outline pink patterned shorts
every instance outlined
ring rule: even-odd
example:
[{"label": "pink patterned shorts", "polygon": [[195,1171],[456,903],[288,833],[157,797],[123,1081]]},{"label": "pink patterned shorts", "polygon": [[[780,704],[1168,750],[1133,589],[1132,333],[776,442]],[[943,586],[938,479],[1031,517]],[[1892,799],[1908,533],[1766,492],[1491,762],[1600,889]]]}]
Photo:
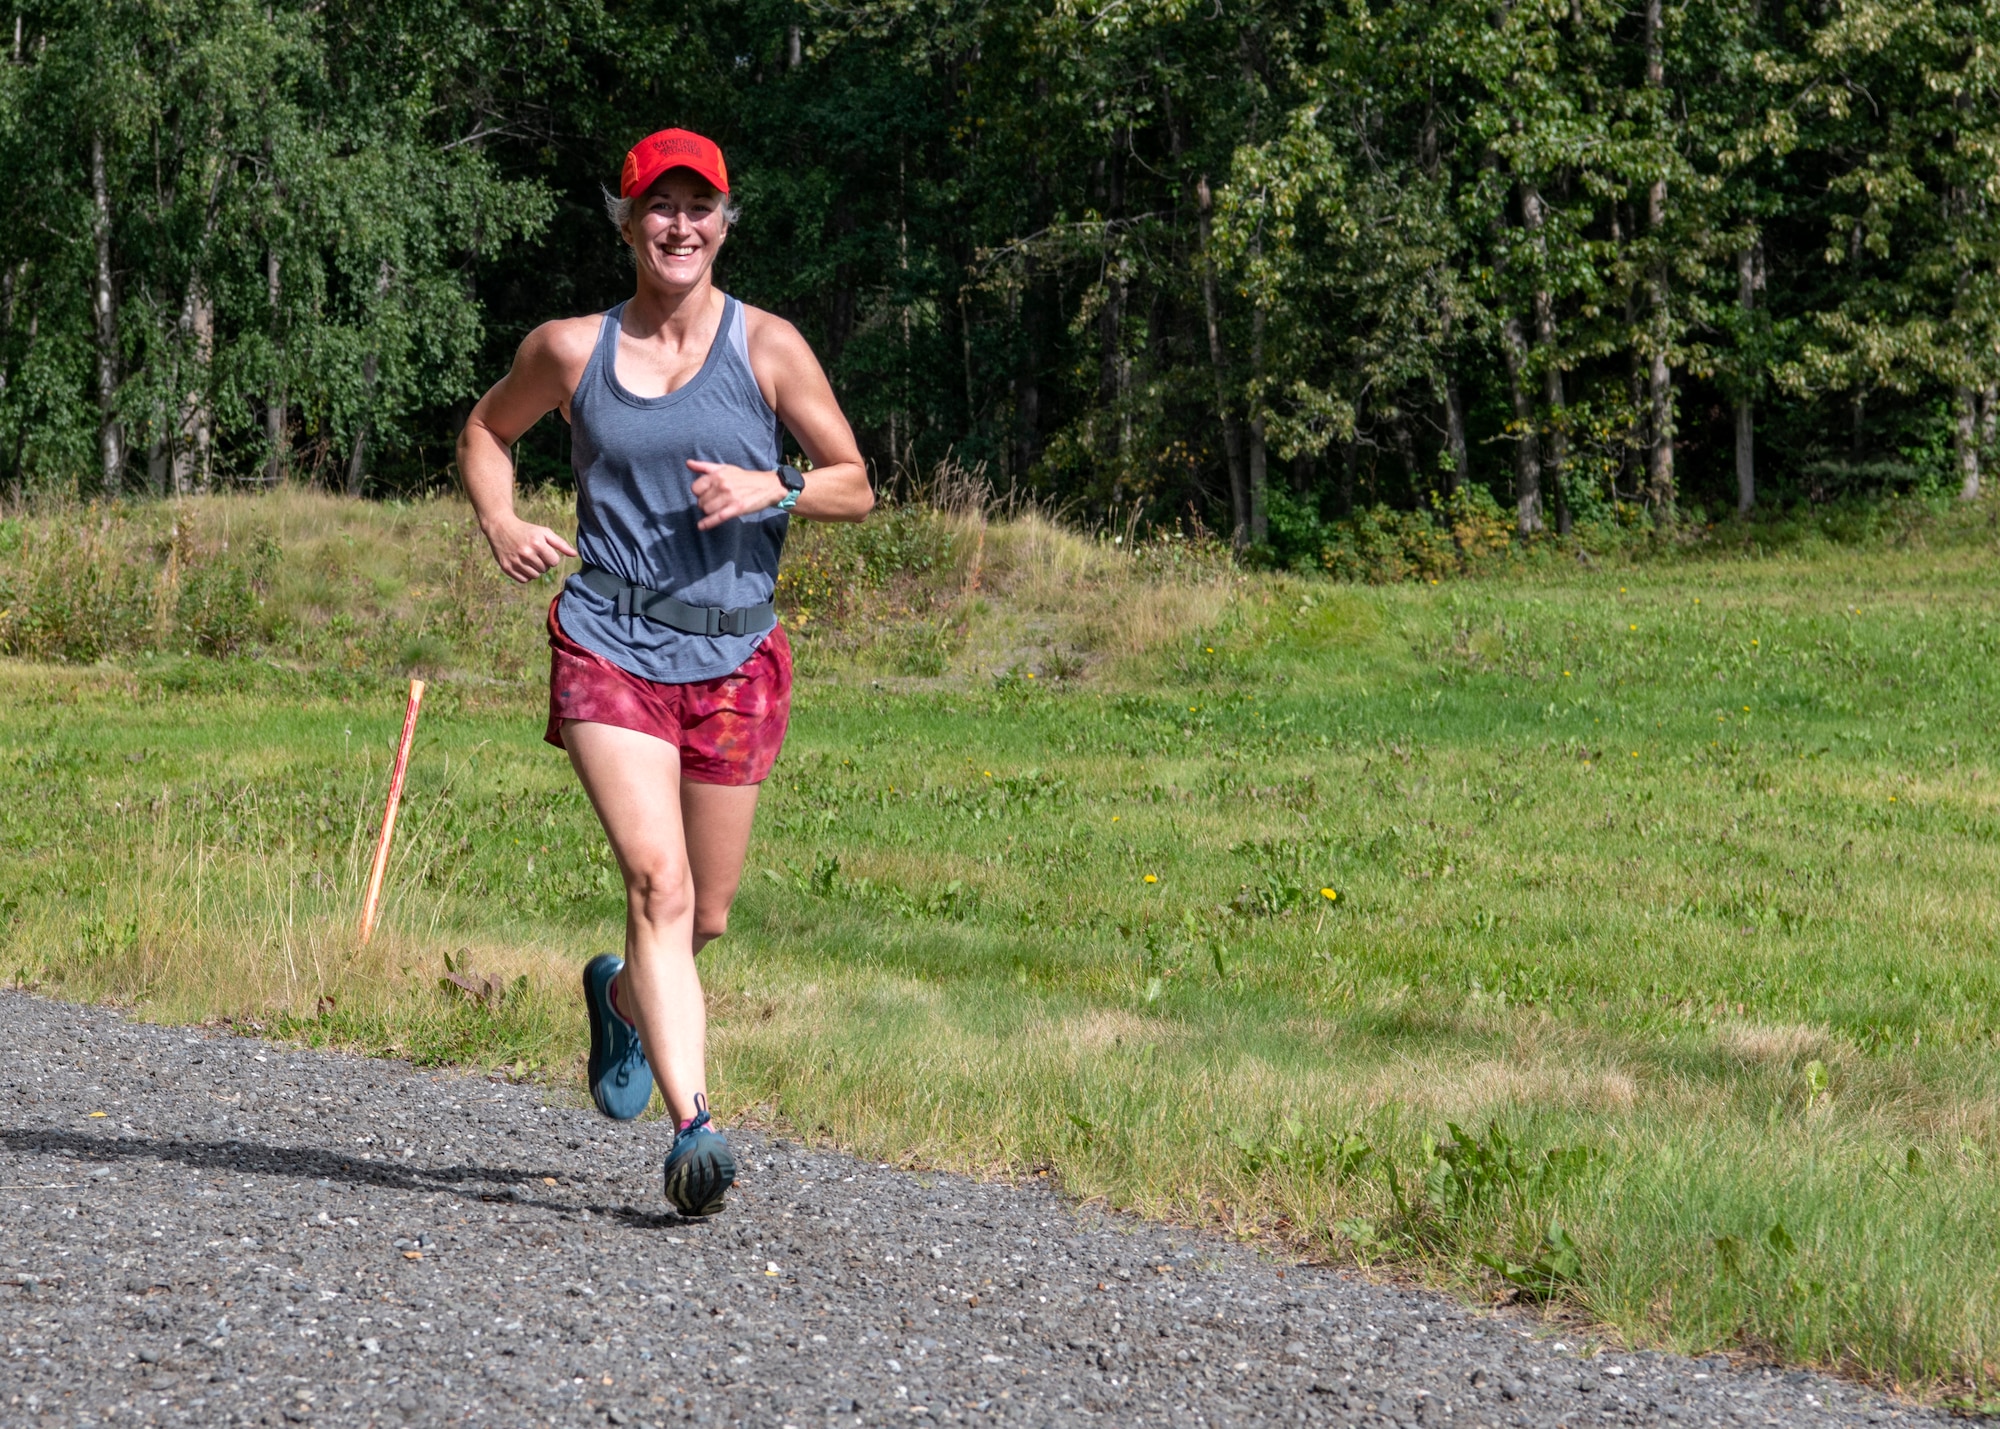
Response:
[{"label": "pink patterned shorts", "polygon": [[686,684],[655,683],[629,672],[569,639],[561,630],[553,601],[548,616],[551,662],[550,711],[545,740],[561,749],[564,720],[598,723],[639,731],[673,744],[680,751],[682,776],[696,783],[741,786],[761,783],[769,774],[781,749],[788,722],[793,678],[792,656],[783,626],[776,626],[740,668],[722,677]]}]

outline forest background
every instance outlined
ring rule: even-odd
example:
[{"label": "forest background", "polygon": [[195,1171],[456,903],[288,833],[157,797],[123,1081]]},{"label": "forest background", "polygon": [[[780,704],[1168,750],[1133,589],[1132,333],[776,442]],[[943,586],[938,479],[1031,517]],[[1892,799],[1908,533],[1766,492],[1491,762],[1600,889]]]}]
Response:
[{"label": "forest background", "polygon": [[[632,281],[600,194],[630,142],[667,124],[701,129],[725,146],[743,212],[719,269],[728,289],[796,321],[822,355],[885,483],[953,456],[994,483],[1117,525],[1198,521],[1277,563],[1351,573],[1358,531],[1613,532],[1814,503],[1976,491],[2000,422],[1998,13],[1973,3],[1866,0],[1371,0],[1344,4],[1206,0],[751,0],[275,0],[29,1],[0,27],[0,484],[14,493],[193,492],[289,479],[361,494],[407,494],[448,484],[455,426],[533,324],[618,301]],[[522,442],[524,478],[566,482],[566,431],[551,421]]]}]

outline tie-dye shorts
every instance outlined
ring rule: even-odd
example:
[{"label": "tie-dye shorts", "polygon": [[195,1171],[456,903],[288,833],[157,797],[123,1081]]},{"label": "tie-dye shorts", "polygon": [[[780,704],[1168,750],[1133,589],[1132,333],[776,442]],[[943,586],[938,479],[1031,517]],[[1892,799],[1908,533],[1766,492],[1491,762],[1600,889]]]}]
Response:
[{"label": "tie-dye shorts", "polygon": [[783,626],[775,626],[744,664],[726,676],[685,684],[656,683],[627,671],[571,640],[560,628],[553,602],[548,617],[551,658],[550,710],[545,740],[561,749],[564,720],[599,723],[635,730],[674,744],[680,752],[682,777],[698,783],[741,786],[761,783],[769,775],[782,745],[788,722],[793,676],[791,652]]}]

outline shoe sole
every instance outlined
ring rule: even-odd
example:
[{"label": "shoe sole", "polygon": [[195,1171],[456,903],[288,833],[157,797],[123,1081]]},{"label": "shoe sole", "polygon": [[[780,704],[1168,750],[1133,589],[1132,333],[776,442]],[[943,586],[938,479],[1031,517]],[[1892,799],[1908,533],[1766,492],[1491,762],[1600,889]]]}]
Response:
[{"label": "shoe sole", "polygon": [[667,1171],[665,1181],[665,1195],[684,1218],[695,1219],[713,1216],[724,1208],[727,1194],[736,1179],[736,1165],[725,1143],[713,1149],[698,1150]]},{"label": "shoe sole", "polygon": [[651,1102],[651,1088],[649,1084],[646,1104],[628,1116],[620,1116],[605,1105],[599,1093],[599,1069],[608,1058],[608,1050],[604,1045],[603,1020],[596,1008],[592,983],[594,973],[602,962],[609,960],[623,961],[610,954],[600,954],[586,965],[582,980],[591,1040],[587,1071],[590,1092],[595,1106],[607,1118],[623,1122],[636,1119]]}]

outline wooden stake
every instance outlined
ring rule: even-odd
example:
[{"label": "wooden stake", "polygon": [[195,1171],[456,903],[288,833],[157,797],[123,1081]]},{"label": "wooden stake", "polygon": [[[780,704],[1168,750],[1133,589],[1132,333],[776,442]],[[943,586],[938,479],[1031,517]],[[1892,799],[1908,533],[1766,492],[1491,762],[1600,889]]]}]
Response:
[{"label": "wooden stake", "polygon": [[408,762],[419,712],[426,686],[424,681],[412,679],[405,718],[387,797],[380,833],[362,910],[359,932],[360,943],[365,946],[371,939],[378,912],[379,899],[389,857]]}]

